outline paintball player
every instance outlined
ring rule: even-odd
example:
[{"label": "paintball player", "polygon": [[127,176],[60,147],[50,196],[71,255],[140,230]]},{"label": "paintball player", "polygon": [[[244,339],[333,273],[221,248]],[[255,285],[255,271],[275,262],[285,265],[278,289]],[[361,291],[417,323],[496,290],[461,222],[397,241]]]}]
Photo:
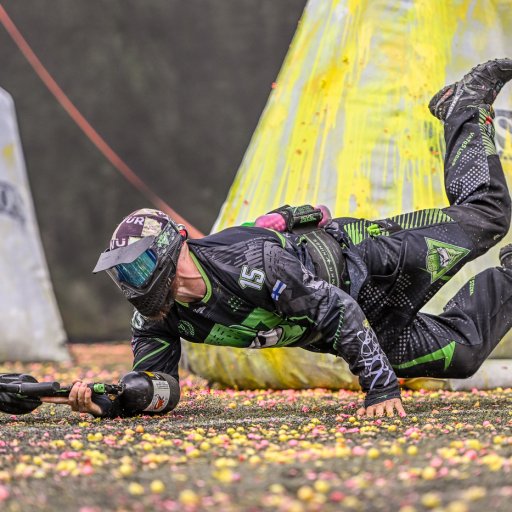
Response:
[{"label": "paintball player", "polygon": [[[359,416],[404,415],[397,377],[467,378],[476,371],[512,325],[512,246],[505,246],[500,253],[501,266],[485,270],[469,280],[438,316],[418,312],[425,303],[466,263],[483,254],[505,236],[509,228],[511,203],[503,171],[495,148],[492,104],[504,84],[512,78],[512,59],[498,59],[477,66],[457,82],[440,90],[429,103],[430,112],[444,123],[446,145],[445,187],[450,206],[438,209],[426,209],[376,221],[343,217],[331,219],[325,208],[283,207],[257,219],[253,226],[233,227],[197,240],[187,240],[186,230],[160,211],[144,209],[131,213],[115,230],[108,249],[101,255],[94,271],[106,271],[136,309],[132,322],[134,369],[163,372],[178,378],[181,337],[192,342],[252,349],[272,347],[300,347],[310,351],[337,355],[346,360],[366,395]],[[95,398],[84,383],[77,382],[69,399],[44,399],[69,404],[75,410],[108,417],[124,414],[119,405],[106,397]]]}]

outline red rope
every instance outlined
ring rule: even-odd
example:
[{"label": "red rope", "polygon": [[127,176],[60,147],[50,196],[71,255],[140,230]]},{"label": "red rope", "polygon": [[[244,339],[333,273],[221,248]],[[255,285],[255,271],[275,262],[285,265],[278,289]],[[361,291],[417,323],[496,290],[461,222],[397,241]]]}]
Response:
[{"label": "red rope", "polygon": [[128,182],[138,190],[160,210],[165,212],[177,222],[184,224],[192,238],[198,238],[204,235],[176,212],[144,183],[136,174],[107,143],[101,136],[90,124],[70,100],[40,61],[8,15],[3,6],[0,4],[0,21],[16,45],[39,77],[58,102],[83,132],[104,156],[122,175]]}]

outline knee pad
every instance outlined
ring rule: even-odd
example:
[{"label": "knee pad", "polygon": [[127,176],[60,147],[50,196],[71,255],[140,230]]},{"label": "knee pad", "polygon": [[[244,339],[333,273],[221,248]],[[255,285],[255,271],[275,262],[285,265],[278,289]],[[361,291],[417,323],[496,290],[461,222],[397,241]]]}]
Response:
[{"label": "knee pad", "polygon": [[[485,359],[479,352],[478,347],[459,344],[458,343],[450,365],[446,370],[446,378],[466,379],[474,375],[483,363]],[[483,346],[479,346],[483,349]]]}]

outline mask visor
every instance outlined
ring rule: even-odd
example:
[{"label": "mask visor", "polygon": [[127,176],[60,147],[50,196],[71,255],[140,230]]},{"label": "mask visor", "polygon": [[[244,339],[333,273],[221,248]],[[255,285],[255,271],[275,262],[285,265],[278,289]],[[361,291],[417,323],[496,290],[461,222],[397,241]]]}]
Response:
[{"label": "mask visor", "polygon": [[131,263],[121,263],[106,271],[114,280],[120,283],[125,283],[133,288],[140,289],[144,287],[150,280],[157,266],[157,255],[150,249],[148,249],[144,252]]}]

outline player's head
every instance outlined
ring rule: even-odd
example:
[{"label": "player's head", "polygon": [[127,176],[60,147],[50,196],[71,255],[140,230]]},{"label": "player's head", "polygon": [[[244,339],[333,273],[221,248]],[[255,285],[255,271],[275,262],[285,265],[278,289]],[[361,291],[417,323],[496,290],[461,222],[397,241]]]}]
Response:
[{"label": "player's head", "polygon": [[176,273],[178,258],[183,244],[188,236],[184,226],[177,224],[163,212],[151,209],[140,209],[130,214],[118,225],[111,238],[109,248],[101,254],[93,273],[105,270],[121,290],[130,303],[145,317],[161,317],[162,313],[169,310],[173,303],[171,289]]}]

